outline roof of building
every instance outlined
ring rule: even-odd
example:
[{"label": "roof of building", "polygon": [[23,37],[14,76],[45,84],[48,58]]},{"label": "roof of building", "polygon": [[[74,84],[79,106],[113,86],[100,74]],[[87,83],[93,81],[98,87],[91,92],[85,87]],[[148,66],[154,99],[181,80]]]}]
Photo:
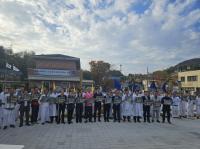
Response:
[{"label": "roof of building", "polygon": [[55,59],[70,60],[80,60],[80,58],[70,56],[61,54],[44,54],[40,55],[36,55],[32,57],[37,58],[42,59],[40,58],[45,59]]}]

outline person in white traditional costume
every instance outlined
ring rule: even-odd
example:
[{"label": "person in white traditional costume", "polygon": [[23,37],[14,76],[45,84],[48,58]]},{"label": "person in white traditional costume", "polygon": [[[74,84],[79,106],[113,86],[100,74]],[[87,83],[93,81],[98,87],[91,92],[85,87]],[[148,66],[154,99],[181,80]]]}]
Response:
[{"label": "person in white traditional costume", "polygon": [[48,103],[49,96],[48,91],[49,90],[45,89],[43,94],[41,96],[39,100],[41,111],[41,116],[40,114],[41,118],[41,122],[43,126],[44,125],[46,121],[48,124],[49,120],[49,101]]},{"label": "person in white traditional costume", "polygon": [[49,109],[50,123],[53,123],[55,118],[55,122],[57,119],[57,110],[56,106],[57,98],[58,94],[57,94],[56,90],[51,91],[53,90],[50,91],[49,100]]},{"label": "person in white traditional costume", "polygon": [[122,112],[123,120],[125,123],[126,119],[127,119],[129,123],[131,118],[133,106],[132,102],[133,104],[132,95],[130,95],[128,88],[127,90],[126,88],[125,93],[122,97]]},{"label": "person in white traditional costume", "polygon": [[196,114],[198,120],[200,117],[200,94],[198,94],[196,98]]},{"label": "person in white traditional costume", "polygon": [[142,95],[138,93],[140,92],[138,91],[136,91],[135,94],[132,99],[133,99],[134,111],[134,122],[141,122],[140,119],[142,117],[143,113],[143,106]]}]

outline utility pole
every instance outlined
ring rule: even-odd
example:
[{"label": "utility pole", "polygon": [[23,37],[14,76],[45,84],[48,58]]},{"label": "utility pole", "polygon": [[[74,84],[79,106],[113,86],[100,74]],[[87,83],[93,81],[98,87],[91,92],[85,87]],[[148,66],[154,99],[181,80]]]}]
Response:
[{"label": "utility pole", "polygon": [[120,71],[122,74],[122,65],[120,63]]}]

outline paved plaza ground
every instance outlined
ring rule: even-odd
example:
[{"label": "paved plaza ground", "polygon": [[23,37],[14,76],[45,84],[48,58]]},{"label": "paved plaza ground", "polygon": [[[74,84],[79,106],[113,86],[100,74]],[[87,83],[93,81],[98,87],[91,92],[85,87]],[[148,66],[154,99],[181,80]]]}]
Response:
[{"label": "paved plaza ground", "polygon": [[[19,145],[24,145],[24,149],[200,149],[200,120],[187,120],[189,119],[179,120],[175,119],[171,125],[167,123],[166,124],[150,123],[152,124],[144,123],[130,123],[126,122],[116,123],[111,122],[107,123],[103,122],[91,123],[84,124],[86,123],[78,124],[74,123],[70,125],[66,124],[62,124],[58,125],[56,124],[36,125],[29,127],[26,126],[21,128],[10,128],[6,130],[0,129],[0,144]],[[1,145],[0,149],[4,149]]]}]

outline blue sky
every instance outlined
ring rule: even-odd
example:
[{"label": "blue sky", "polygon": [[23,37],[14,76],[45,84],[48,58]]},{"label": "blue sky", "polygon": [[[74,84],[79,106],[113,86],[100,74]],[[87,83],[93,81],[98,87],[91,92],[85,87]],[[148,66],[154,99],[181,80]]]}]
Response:
[{"label": "blue sky", "polygon": [[124,74],[133,73],[145,73],[148,65],[150,72],[157,70],[166,68],[170,66],[191,58],[200,57],[200,0],[0,0],[0,45],[8,47],[12,44],[14,51],[33,50],[38,54],[60,53],[73,56],[80,57],[83,69],[89,69],[88,61],[95,60],[103,60],[112,64],[113,69],[119,69],[119,65],[122,64],[122,69]]}]

